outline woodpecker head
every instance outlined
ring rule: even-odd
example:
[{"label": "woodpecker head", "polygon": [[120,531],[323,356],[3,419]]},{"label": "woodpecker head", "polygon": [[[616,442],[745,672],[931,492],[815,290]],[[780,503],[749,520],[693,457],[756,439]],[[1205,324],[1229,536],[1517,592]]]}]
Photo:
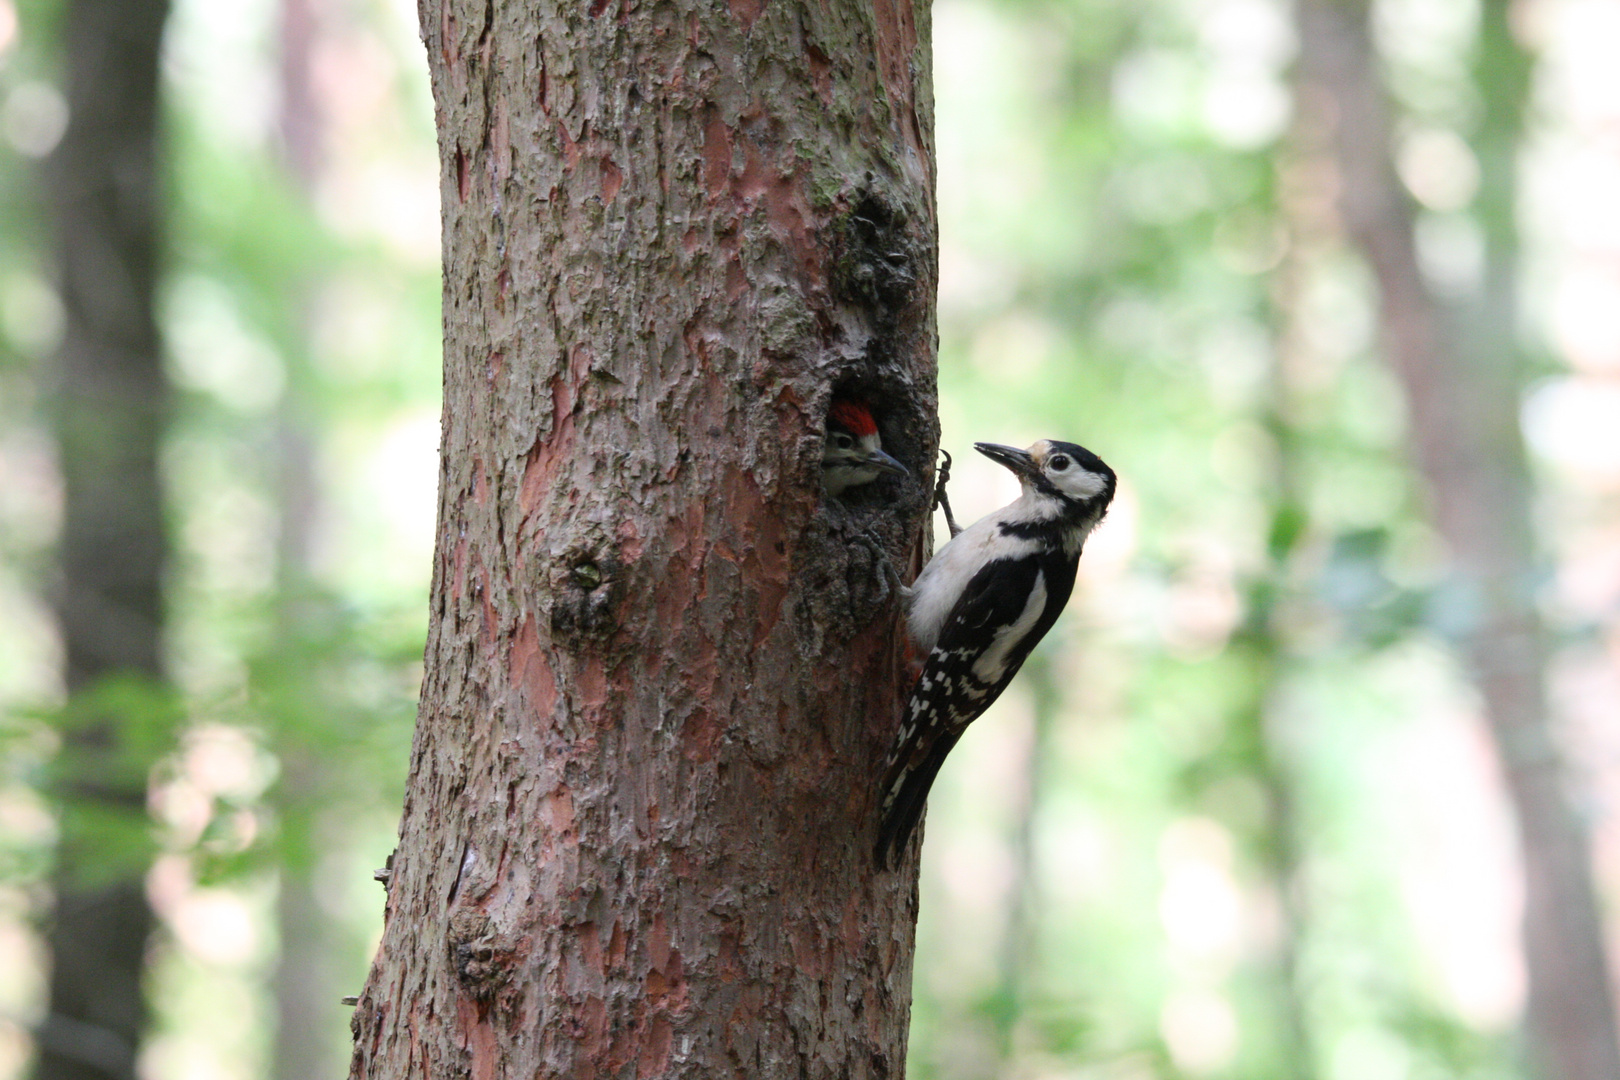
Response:
[{"label": "woodpecker head", "polygon": [[897,460],[883,451],[876,424],[868,405],[851,399],[839,399],[834,401],[829,411],[822,458],[823,483],[828,494],[837,497],[849,488],[870,483],[885,473],[905,476],[910,474]]},{"label": "woodpecker head", "polygon": [[1018,477],[1025,495],[1052,507],[1052,515],[1095,524],[1105,512],[1115,493],[1116,477],[1112,469],[1092,452],[1076,444],[1052,440],[1040,440],[1024,450],[992,443],[975,443],[976,450],[1006,467]]}]

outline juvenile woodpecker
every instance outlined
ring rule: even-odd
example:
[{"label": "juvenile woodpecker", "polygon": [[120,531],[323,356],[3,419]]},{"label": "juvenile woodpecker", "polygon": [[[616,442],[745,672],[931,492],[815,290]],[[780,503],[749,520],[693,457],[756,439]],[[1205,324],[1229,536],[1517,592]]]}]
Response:
[{"label": "juvenile woodpecker", "polygon": [[823,484],[828,495],[838,497],[850,488],[870,483],[885,474],[910,475],[904,466],[883,450],[877,426],[868,405],[851,399],[839,399],[834,401],[829,411],[822,458]]},{"label": "juvenile woodpecker", "polygon": [[979,442],[974,448],[1014,472],[1023,488],[1020,498],[961,531],[943,546],[923,570],[911,588],[908,628],[925,664],[908,701],[897,741],[886,762],[880,793],[881,817],[876,852],[881,865],[904,849],[919,820],[931,786],[943,762],[967,726],[1002,693],[1038,641],[1049,631],[1071,595],[1083,542],[1104,515],[1115,493],[1116,474],[1093,453],[1073,443],[1041,440],[1025,450]]}]

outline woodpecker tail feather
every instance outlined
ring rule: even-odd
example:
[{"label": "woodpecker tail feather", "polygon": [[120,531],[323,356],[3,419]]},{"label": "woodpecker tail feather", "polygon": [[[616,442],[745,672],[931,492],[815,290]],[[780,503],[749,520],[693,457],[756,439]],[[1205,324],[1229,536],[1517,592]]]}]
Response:
[{"label": "woodpecker tail feather", "polygon": [[[902,743],[886,771],[875,854],[879,866],[887,867],[898,861],[908,844],[921,818],[929,792],[940,769],[963,729],[959,728],[944,733],[920,732],[921,738]],[[930,745],[921,748],[918,743],[931,737]]]}]

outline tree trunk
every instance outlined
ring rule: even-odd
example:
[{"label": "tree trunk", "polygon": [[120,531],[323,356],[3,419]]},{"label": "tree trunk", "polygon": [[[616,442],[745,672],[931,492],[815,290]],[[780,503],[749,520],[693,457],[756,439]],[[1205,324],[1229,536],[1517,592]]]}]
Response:
[{"label": "tree trunk", "polygon": [[1529,977],[1528,1021],[1537,1074],[1550,1080],[1611,1080],[1620,1074],[1620,1056],[1586,836],[1566,798],[1544,692],[1546,636],[1534,603],[1530,479],[1518,418],[1521,374],[1515,332],[1514,170],[1529,63],[1510,38],[1506,0],[1487,0],[1482,11],[1479,89],[1485,108],[1478,139],[1483,179],[1477,212],[1487,236],[1487,266],[1481,293],[1466,312],[1449,313],[1436,301],[1422,277],[1414,248],[1413,213],[1389,164],[1390,126],[1376,75],[1363,3],[1310,0],[1298,6],[1304,105],[1328,119],[1340,174],[1341,207],[1346,228],[1363,251],[1376,278],[1386,353],[1406,390],[1414,455],[1428,486],[1434,519],[1451,552],[1454,573],[1475,613],[1464,643],[1516,809],[1526,878],[1525,948]]},{"label": "tree trunk", "polygon": [[[167,5],[163,0],[73,0],[65,14],[70,124],[48,170],[66,326],[57,369],[56,418],[64,492],[57,612],[64,644],[69,704],[53,792],[63,807],[54,881],[56,907],[47,933],[51,967],[48,1014],[36,1031],[40,1080],[84,1080],[135,1076],[135,1054],[147,1015],[140,986],[153,919],[144,892],[146,783],[152,742],[133,726],[153,717],[153,703],[123,695],[121,705],[106,693],[109,678],[135,676],[154,684],[161,676],[162,573],[166,549],[157,458],[164,423],[165,387],[153,310],[161,203],[156,162],[159,46]],[[107,836],[136,838],[126,851],[107,850]]]},{"label": "tree trunk", "polygon": [[[897,873],[876,868],[874,784],[897,721],[904,680],[898,606],[873,553],[916,566],[937,439],[933,294],[936,276],[928,4],[919,2],[609,4],[545,6],[424,0],[421,11],[438,112],[444,213],[446,369],[438,541],[425,681],[383,942],[355,1016],[352,1077],[883,1077],[903,1074],[916,894],[914,854]],[[820,434],[834,390],[872,403],[886,444],[913,475],[832,504],[819,491]]]}]

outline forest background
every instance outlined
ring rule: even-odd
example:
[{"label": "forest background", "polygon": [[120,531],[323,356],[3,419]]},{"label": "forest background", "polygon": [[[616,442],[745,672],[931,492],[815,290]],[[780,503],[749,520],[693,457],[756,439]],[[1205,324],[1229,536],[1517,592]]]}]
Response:
[{"label": "forest background", "polygon": [[[1301,45],[1292,10],[1277,0],[939,0],[934,9],[939,164],[941,417],[963,519],[1006,501],[1007,479],[968,451],[973,440],[1077,439],[1122,475],[1121,498],[1088,549],[1075,602],[1016,685],[965,738],[935,789],[925,849],[909,1076],[930,1077],[1320,1077],[1331,1080],[1525,1077],[1521,865],[1513,806],[1467,658],[1480,611],[1432,517],[1435,477],[1414,466],[1407,390],[1384,354],[1378,279],[1332,208],[1355,173],[1334,170],[1294,69]],[[145,889],[162,922],[146,976],[155,1014],[139,1060],[150,1080],[241,1080],[342,1075],[348,1010],[380,928],[383,894],[371,877],[393,847],[426,624],[439,410],[438,183],[430,98],[413,5],[399,0],[177,0],[167,23],[162,60],[164,225],[159,321],[175,406],[161,456],[170,541],[164,657],[176,700],[126,699],[128,722],[156,732],[147,822],[101,832],[108,865],[149,857]],[[1586,832],[1613,943],[1620,919],[1620,198],[1620,5],[1608,0],[1523,0],[1507,12],[1521,63],[1492,51],[1487,18],[1471,0],[1377,0],[1373,39],[1425,295],[1455,319],[1484,302],[1505,256],[1517,318],[1498,339],[1517,409],[1473,415],[1466,386],[1441,388],[1470,425],[1498,424],[1528,445],[1532,545],[1517,577],[1546,629],[1550,733],[1567,803]],[[0,0],[0,968],[0,1079],[26,1075],[43,1005],[51,868],[65,813],[49,786],[65,695],[49,597],[63,501],[49,407],[63,318],[40,172],[67,127],[60,0]]]}]

